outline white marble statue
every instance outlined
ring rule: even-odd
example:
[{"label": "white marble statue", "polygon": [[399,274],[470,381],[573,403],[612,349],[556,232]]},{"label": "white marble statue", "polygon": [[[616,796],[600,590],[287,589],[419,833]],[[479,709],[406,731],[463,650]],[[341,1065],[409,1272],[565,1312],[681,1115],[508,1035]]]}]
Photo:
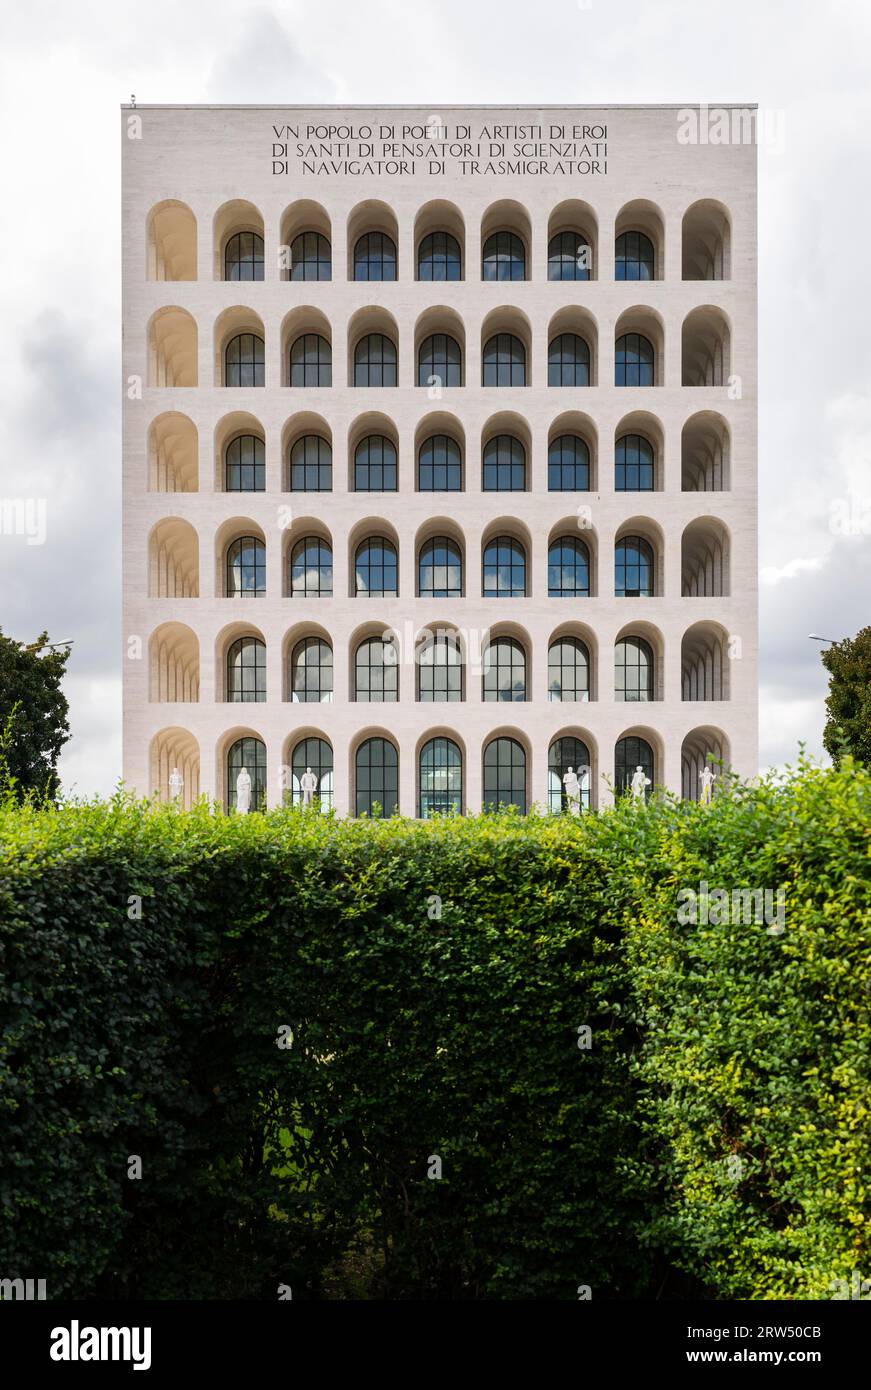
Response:
[{"label": "white marble statue", "polygon": [[317,775],[313,773],[311,767],[307,766],[305,772],[300,779],[300,785],[302,793],[302,805],[309,808],[312,804],[314,795],[317,791],[318,783]]},{"label": "white marble statue", "polygon": [[569,812],[573,815],[580,815],[580,810],[581,789],[578,775],[570,766],[563,778],[563,783]]},{"label": "white marble statue", "polygon": [[252,785],[250,776],[246,768],[242,767],[237,777],[236,784],[236,809],[241,814],[246,814],[250,811],[251,791]]},{"label": "white marble statue", "polygon": [[711,804],[715,779],[715,775],[709,767],[705,766],[699,777],[700,789],[700,803],[704,805]]},{"label": "white marble statue", "polygon": [[174,802],[180,800],[182,796],[184,785],[184,780],[180,770],[174,766],[169,778],[169,790],[170,800]]},{"label": "white marble statue", "polygon": [[651,780],[645,774],[642,766],[638,764],[631,780],[630,788],[633,798],[638,799],[644,799],[647,787],[651,786]]}]

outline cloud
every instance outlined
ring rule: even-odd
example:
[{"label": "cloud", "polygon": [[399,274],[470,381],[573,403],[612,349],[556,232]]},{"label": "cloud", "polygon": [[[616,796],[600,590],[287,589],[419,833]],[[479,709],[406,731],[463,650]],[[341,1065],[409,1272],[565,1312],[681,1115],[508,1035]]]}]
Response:
[{"label": "cloud", "polygon": [[323,70],[308,61],[301,51],[298,37],[286,29],[273,12],[264,7],[244,12],[241,30],[213,61],[207,84],[207,99],[217,103],[325,104],[336,100],[336,84]]}]

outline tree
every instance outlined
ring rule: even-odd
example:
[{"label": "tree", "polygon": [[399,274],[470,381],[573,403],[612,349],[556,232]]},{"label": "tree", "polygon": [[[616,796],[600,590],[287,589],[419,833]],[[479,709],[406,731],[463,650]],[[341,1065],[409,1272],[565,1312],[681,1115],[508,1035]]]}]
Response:
[{"label": "tree", "polygon": [[871,765],[871,627],[865,627],[853,638],[840,641],[821,652],[822,661],[830,676],[828,697],[826,701],[827,719],[822,741],[836,767],[847,753],[865,764]]},{"label": "tree", "polygon": [[3,742],[3,780],[12,785],[20,800],[30,791],[55,800],[60,784],[56,769],[60,751],[69,738],[68,702],[61,688],[70,648],[52,650],[48,644],[48,634],[43,631],[35,642],[27,645],[5,636],[0,629],[0,729],[6,733]]}]

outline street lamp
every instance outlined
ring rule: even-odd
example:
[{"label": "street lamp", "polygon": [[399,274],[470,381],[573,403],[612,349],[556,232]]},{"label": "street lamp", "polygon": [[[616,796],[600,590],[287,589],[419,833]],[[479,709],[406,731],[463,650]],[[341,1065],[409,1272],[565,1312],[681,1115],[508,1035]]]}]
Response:
[{"label": "street lamp", "polygon": [[835,645],[837,645],[840,639],[832,639],[815,634],[808,634],[809,640],[813,640],[825,642]]}]

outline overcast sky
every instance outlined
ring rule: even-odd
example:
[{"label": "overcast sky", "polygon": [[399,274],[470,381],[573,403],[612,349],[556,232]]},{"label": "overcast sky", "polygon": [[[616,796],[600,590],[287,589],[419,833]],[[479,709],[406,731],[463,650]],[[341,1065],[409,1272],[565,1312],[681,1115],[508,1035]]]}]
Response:
[{"label": "overcast sky", "polygon": [[0,626],[7,635],[28,640],[47,627],[53,640],[75,638],[68,682],[73,738],[61,762],[65,786],[83,793],[111,791],[120,776],[120,674],[119,105],[135,93],[139,102],[407,103],[434,111],[452,103],[756,102],[786,119],[783,149],[760,148],[760,245],[761,765],[794,760],[799,739],[820,754],[826,680],[808,633],[850,635],[871,621],[871,337],[868,325],[871,206],[871,7],[866,0],[736,0],[706,7],[695,0],[485,0],[442,0],[430,5],[401,0],[322,0],[277,5],[221,0],[155,0],[129,7],[112,0],[32,1],[5,9],[0,26],[0,137],[3,149],[0,413],[0,497],[48,498],[46,544],[0,534]]}]

